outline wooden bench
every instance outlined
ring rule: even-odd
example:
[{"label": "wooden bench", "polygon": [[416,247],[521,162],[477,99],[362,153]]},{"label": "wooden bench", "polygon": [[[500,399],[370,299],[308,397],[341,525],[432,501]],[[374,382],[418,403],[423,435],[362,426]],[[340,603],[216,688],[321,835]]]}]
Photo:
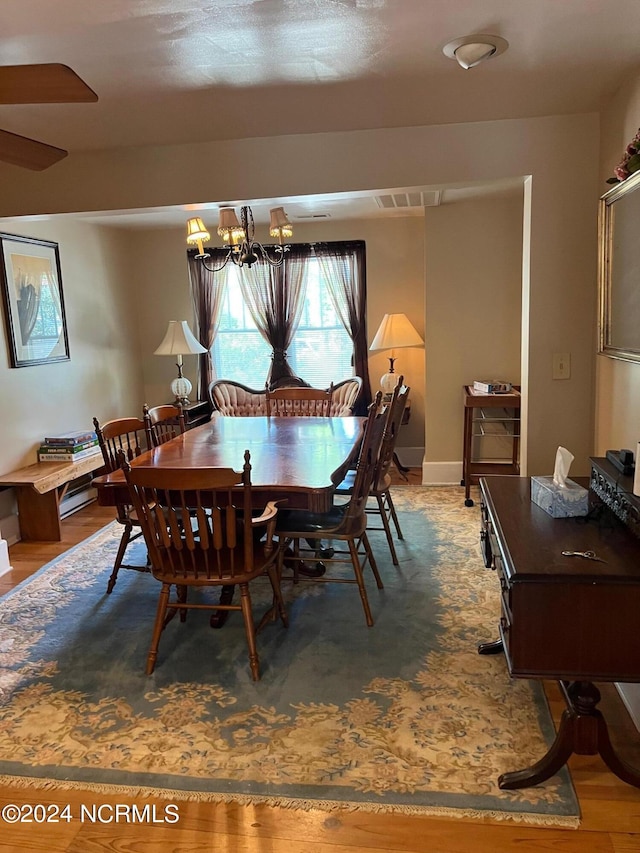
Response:
[{"label": "wooden bench", "polygon": [[60,541],[62,537],[61,528],[60,504],[71,482],[78,478],[101,469],[104,465],[102,454],[97,454],[76,462],[38,462],[0,476],[0,487],[13,487],[16,491],[18,506],[20,532],[22,541]]}]

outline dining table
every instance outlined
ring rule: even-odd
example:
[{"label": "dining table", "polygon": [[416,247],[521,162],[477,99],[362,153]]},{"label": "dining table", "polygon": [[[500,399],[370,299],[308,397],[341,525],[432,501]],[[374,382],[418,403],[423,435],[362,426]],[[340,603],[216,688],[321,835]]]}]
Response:
[{"label": "dining table", "polygon": [[[340,483],[356,459],[366,419],[361,417],[214,417],[208,423],[193,428],[152,449],[145,451],[131,461],[134,467],[183,468],[224,467],[242,471],[245,449],[250,451],[252,495],[256,509],[262,509],[269,500],[285,501],[287,508],[305,509],[314,512],[326,512],[331,509],[336,485]],[[129,488],[122,469],[95,477],[92,482],[100,505],[109,506],[131,502]],[[211,628],[221,628],[230,611],[222,609],[211,615]],[[300,566],[300,573],[316,577],[324,573],[324,565],[319,562],[313,567]],[[233,598],[234,587],[222,587],[220,604],[229,604]]]},{"label": "dining table", "polygon": [[[257,508],[263,507],[268,500],[286,500],[287,508],[305,509],[314,512],[326,512],[332,507],[335,487],[342,479],[355,458],[363,432],[365,419],[360,417],[214,417],[208,423],[195,427],[155,448],[146,451],[131,461],[132,466],[160,468],[190,468],[223,467],[242,471],[245,449],[250,451],[252,494]],[[129,490],[122,469],[93,478],[99,505],[108,506],[130,502]]]}]

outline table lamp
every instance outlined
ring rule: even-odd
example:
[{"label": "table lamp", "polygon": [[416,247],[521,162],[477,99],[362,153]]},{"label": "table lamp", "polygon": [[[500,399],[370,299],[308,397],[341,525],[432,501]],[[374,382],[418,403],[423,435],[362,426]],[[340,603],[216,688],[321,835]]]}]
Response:
[{"label": "table lamp", "polygon": [[192,390],[192,384],[182,373],[182,355],[187,354],[197,354],[207,352],[206,348],[199,343],[192,333],[186,320],[179,321],[171,320],[169,324],[165,335],[161,343],[153,353],[157,355],[173,355],[177,356],[178,377],[171,382],[171,390],[175,397],[178,404],[189,405],[188,397]]},{"label": "table lamp", "polygon": [[393,352],[399,348],[424,346],[424,341],[404,313],[385,314],[372,343],[369,351],[391,350],[389,371],[381,377],[380,384],[384,394],[392,394],[397,378],[394,368],[395,357]]}]

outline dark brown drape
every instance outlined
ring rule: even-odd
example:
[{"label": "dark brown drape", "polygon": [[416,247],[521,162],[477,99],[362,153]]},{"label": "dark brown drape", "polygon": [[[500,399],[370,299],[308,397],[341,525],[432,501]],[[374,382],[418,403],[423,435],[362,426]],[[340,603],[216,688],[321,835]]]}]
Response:
[{"label": "dark brown drape", "polygon": [[[208,351],[199,356],[198,365],[198,400],[208,400],[208,388],[214,377],[211,353],[211,349],[219,323],[220,310],[227,281],[228,271],[227,266],[215,273],[206,269],[200,260],[196,259],[197,250],[187,250],[188,269],[195,319],[194,335]],[[206,263],[211,267],[219,266],[226,255],[226,249],[207,249],[211,257]]]},{"label": "dark brown drape", "polygon": [[243,267],[240,276],[240,285],[243,296],[258,330],[272,348],[272,361],[267,380],[268,387],[272,390],[280,386],[306,384],[294,372],[287,360],[287,350],[298,327],[306,293],[308,249],[301,251],[299,246],[294,245],[285,254],[285,263],[279,267],[273,267],[267,262],[261,259],[250,267]]},{"label": "dark brown drape", "polygon": [[355,413],[365,415],[372,398],[368,367],[368,350],[366,320],[366,254],[364,241],[315,243],[314,250],[320,264],[332,300],[337,313],[352,340],[354,349],[354,373],[363,379],[362,391],[355,407]]}]

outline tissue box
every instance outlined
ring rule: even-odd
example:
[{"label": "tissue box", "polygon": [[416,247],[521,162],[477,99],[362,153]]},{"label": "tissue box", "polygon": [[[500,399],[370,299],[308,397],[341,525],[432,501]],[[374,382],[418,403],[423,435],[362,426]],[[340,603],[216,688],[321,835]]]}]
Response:
[{"label": "tissue box", "polygon": [[562,518],[588,515],[588,490],[568,478],[565,487],[557,486],[553,481],[553,476],[545,477],[531,477],[531,500],[543,509],[554,518]]}]

